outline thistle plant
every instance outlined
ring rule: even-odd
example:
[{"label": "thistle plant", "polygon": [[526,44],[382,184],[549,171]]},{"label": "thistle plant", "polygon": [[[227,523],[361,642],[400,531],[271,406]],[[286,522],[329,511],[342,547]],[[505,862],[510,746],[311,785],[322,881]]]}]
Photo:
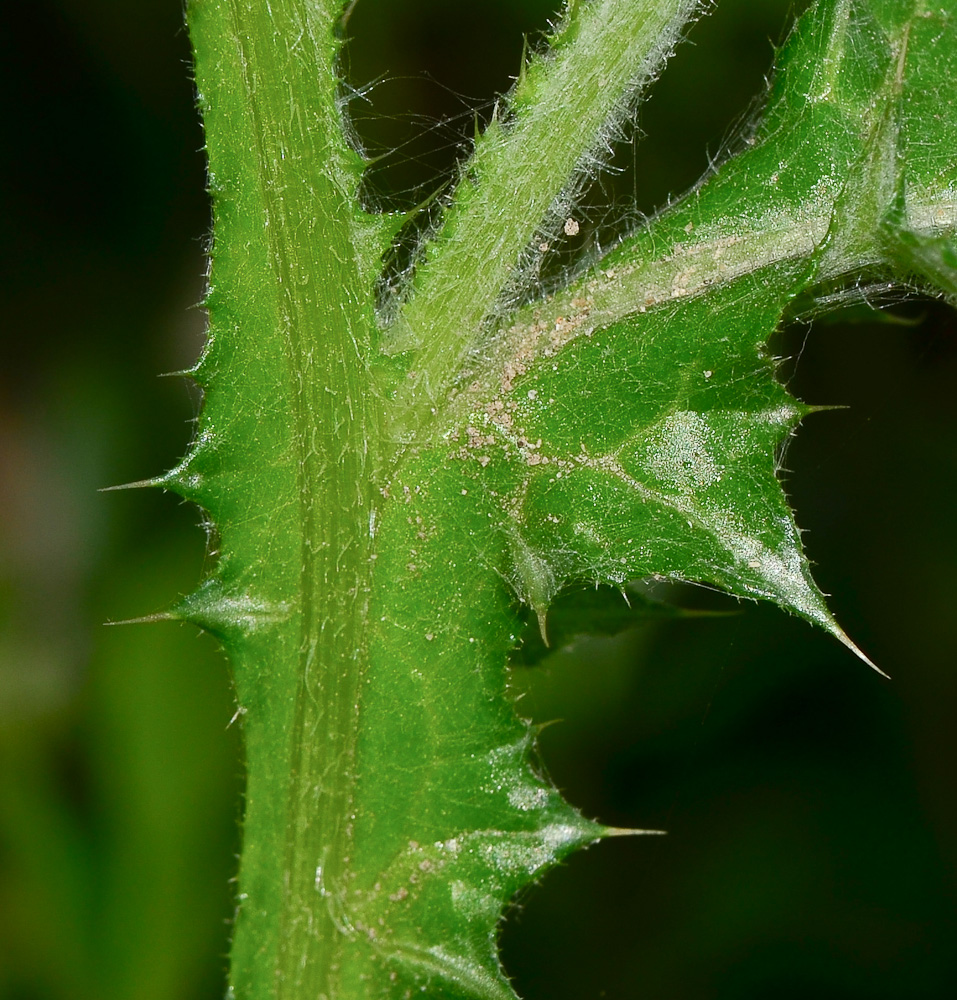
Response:
[{"label": "thistle plant", "polygon": [[[613,140],[702,6],[694,0],[570,0],[543,45],[521,59],[516,81],[422,226],[414,217],[367,212],[357,194],[366,163],[346,122],[338,57],[351,9],[337,0],[191,0],[187,8],[215,214],[208,296],[209,344],[193,374],[206,396],[196,436],[183,463],[152,482],[201,505],[209,518],[216,565],[197,590],[168,613],[217,635],[229,655],[242,720],[247,778],[230,988],[236,998],[514,998],[497,956],[497,926],[511,897],[578,848],[623,832],[581,816],[533,766],[534,727],[520,717],[507,690],[507,663],[531,614],[546,645],[562,633],[548,607],[573,584],[618,587],[648,577],[705,582],[740,597],[768,600],[832,634],[865,659],[833,618],[813,579],[777,475],[781,448],[811,407],[780,385],[765,344],[786,317],[891,284],[952,300],[956,293],[957,4],[949,0],[819,0],[799,20],[780,54],[764,107],[736,152],[666,210],[568,271],[559,287],[541,281],[543,258],[577,232],[579,196],[601,169]],[[410,266],[397,276],[386,267],[389,248],[418,232]],[[654,613],[634,594],[631,614]]]}]

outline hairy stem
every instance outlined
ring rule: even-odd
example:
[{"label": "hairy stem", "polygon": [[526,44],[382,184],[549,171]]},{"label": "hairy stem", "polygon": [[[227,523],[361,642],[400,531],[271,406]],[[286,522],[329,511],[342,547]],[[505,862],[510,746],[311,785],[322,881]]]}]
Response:
[{"label": "hairy stem", "polygon": [[[198,498],[220,523],[225,556],[216,577],[185,612],[231,637],[241,607],[242,640],[232,644],[238,700],[247,711],[245,728],[248,781],[232,978],[236,996],[334,996],[342,943],[330,910],[317,896],[317,868],[334,880],[346,865],[358,691],[364,657],[370,509],[375,467],[374,397],[362,382],[372,323],[352,249],[359,244],[361,223],[352,198],[355,174],[335,108],[334,29],[340,6],[335,0],[285,0],[264,6],[251,0],[194,0],[189,13],[195,48],[197,84],[204,110],[217,223],[210,288],[211,343],[199,374],[209,385],[202,438],[178,478],[188,485],[199,481]],[[260,443],[267,467],[251,467],[242,450],[251,440]],[[218,393],[227,378],[244,388],[234,400]],[[219,287],[244,287],[244,296],[218,300]],[[221,423],[229,426],[229,438],[217,438]],[[317,257],[315,247],[334,248]]]},{"label": "hairy stem", "polygon": [[391,351],[419,348],[415,376],[399,403],[415,397],[438,401],[463,357],[476,342],[528,244],[554,211],[562,211],[562,194],[569,195],[603,141],[607,141],[640,87],[656,75],[697,5],[697,0],[597,0],[573,5],[547,57],[533,60],[518,82],[504,121],[493,121],[478,144],[438,236],[418,270],[410,296],[392,331]]}]

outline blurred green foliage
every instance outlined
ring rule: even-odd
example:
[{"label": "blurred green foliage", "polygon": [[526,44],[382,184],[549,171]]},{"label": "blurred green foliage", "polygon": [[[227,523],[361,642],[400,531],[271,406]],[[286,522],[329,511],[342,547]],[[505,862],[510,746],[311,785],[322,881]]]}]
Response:
[{"label": "blurred green foliage", "polygon": [[[153,376],[190,365],[201,344],[202,249],[209,218],[179,0],[40,0],[8,10],[0,34],[6,124],[0,172],[3,255],[0,395],[0,995],[7,1000],[221,996],[241,788],[240,750],[226,671],[212,642],[174,624],[105,628],[99,623],[153,612],[194,585],[205,559],[199,512],[156,493],[96,494],[96,488],[160,472],[182,455],[199,400],[184,381]],[[921,302],[905,308],[921,325],[795,326],[779,338],[790,386],[805,401],[851,407],[810,418],[786,454],[787,482],[820,581],[845,629],[895,681],[881,682],[832,640],[768,607],[738,606],[701,589],[680,594],[685,605],[740,610],[736,615],[655,621],[618,639],[590,640],[514,674],[523,710],[544,723],[543,763],[573,803],[607,823],[668,829],[668,838],[613,841],[577,858],[521,901],[503,933],[506,964],[524,998],[730,998],[797,997],[940,998],[957,975],[957,799],[954,782],[957,641],[950,614],[957,603],[953,386],[957,372],[957,329],[952,312]],[[517,68],[523,32],[533,40],[553,8],[541,0],[487,0],[467,8],[425,0],[359,0],[349,25],[350,111],[369,150],[395,149],[370,175],[365,196],[383,206],[411,206],[435,188],[481,117]],[[732,138],[794,11],[786,1],[722,0],[681,49],[641,113],[642,145],[626,142],[589,202],[600,235],[688,187]]]}]

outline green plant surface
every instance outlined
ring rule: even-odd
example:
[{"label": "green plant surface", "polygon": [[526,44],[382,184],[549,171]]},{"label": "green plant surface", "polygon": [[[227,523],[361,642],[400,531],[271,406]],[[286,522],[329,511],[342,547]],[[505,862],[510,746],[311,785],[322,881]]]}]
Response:
[{"label": "green plant surface", "polygon": [[574,850],[616,831],[584,819],[532,767],[533,728],[518,718],[506,689],[505,662],[521,631],[520,604],[533,610],[547,639],[547,606],[568,583],[619,585],[643,576],[707,582],[743,597],[767,598],[850,644],[812,580],[777,474],[780,449],[808,408],[780,387],[764,345],[798,298],[841,283],[892,281],[951,292],[955,114],[946,99],[954,39],[953,5],[842,0],[814,5],[783,50],[765,113],[741,152],[683,200],[549,298],[536,297],[534,257],[577,228],[573,198],[639,86],[655,71],[695,8],[688,2],[571,3],[546,53],[533,57],[472,154],[390,315],[376,318],[377,263],[401,221],[365,213],[354,196],[363,166],[339,122],[336,37],[343,27],[336,2],[193,0],[188,13],[208,146],[216,222],[209,293],[210,344],[195,374],[207,394],[197,435],[187,460],[157,483],[203,505],[217,529],[218,562],[203,586],[170,613],[217,634],[230,654],[244,730],[247,782],[231,987],[236,997],[370,996],[513,997],[497,958],[496,927],[511,896]]},{"label": "green plant surface", "polygon": [[[510,996],[494,947],[499,914],[511,895],[577,846],[610,831],[571,810],[530,762],[538,728],[517,720],[504,662],[538,658],[584,631],[616,631],[628,620],[606,597],[624,587],[635,615],[663,615],[628,586],[640,576],[706,580],[741,596],[764,597],[837,631],[812,580],[776,478],[795,422],[811,409],[780,389],[764,341],[789,316],[857,303],[888,283],[953,296],[953,6],[862,3],[818,5],[780,54],[773,88],[741,151],[690,195],[599,261],[583,258],[563,291],[536,278],[588,222],[583,195],[633,98],[656,72],[690,5],[641,5],[670,26],[604,37],[595,10],[619,27],[637,5],[581,4],[551,33],[557,56],[536,54],[440,209],[392,306],[376,314],[380,256],[405,220],[361,212],[355,198],[363,166],[339,127],[338,7],[274,1],[270,10],[203,0],[191,8],[217,215],[210,297],[212,341],[198,372],[207,401],[190,459],[160,482],[203,504],[215,525],[210,550],[219,560],[203,587],[174,611],[217,634],[233,660],[249,776],[232,973],[235,995],[400,995],[424,985],[428,996]],[[113,655],[91,692],[103,735],[93,745],[94,798],[107,805],[96,850],[32,757],[4,771],[3,861],[36,855],[3,885],[4,902],[29,918],[4,924],[13,951],[38,928],[19,957],[50,995],[141,996],[180,991],[201,912],[186,901],[204,863],[177,864],[199,833],[189,804],[212,796],[199,775],[173,781],[205,752],[192,742],[172,767],[154,766],[174,732],[200,723],[175,703],[191,696],[187,645],[158,640],[147,658],[113,629]],[[141,607],[178,588],[155,559],[118,576],[108,614],[133,597],[136,579],[152,580]],[[736,879],[710,879],[705,861],[691,864],[684,878],[712,885],[687,933],[703,937]],[[758,821],[739,844],[755,880],[775,865],[768,827]],[[614,88],[574,88],[613,53],[631,53]],[[100,358],[87,395],[108,395],[110,364]],[[658,826],[666,813],[650,793],[635,822]],[[744,915],[711,945],[717,955],[746,923]],[[591,669],[570,700],[608,682]],[[871,828],[896,829],[893,819],[861,809]],[[64,943],[50,962],[42,927]],[[872,573],[895,532],[914,527],[888,525]],[[930,431],[907,450],[933,454]],[[873,842],[857,840],[853,851],[877,859]]]},{"label": "green plant surface", "polygon": [[[950,993],[955,974],[957,799],[953,794],[954,635],[953,418],[954,312],[921,299],[880,314],[867,305],[893,282],[949,289],[948,228],[931,230],[897,190],[888,225],[898,263],[808,285],[785,313],[828,319],[828,324],[784,323],[767,352],[802,357],[774,367],[796,398],[851,407],[809,418],[775,459],[833,616],[895,681],[885,684],[824,632],[763,602],[735,602],[705,588],[677,587],[683,606],[739,610],[704,620],[648,601],[676,591],[668,582],[620,585],[563,587],[547,609],[546,644],[534,609],[519,606],[506,695],[530,726],[553,783],[585,814],[617,827],[660,827],[668,837],[617,838],[576,856],[515,898],[497,934],[508,979],[526,999],[639,995],[684,1000],[825,996],[934,1000]],[[0,276],[0,759],[0,995],[6,1000],[222,996],[235,901],[242,727],[214,641],[187,623],[102,628],[102,621],[142,616],[192,587],[204,563],[199,510],[159,491],[97,494],[97,488],[167,467],[193,429],[199,393],[186,380],[153,376],[191,366],[202,341],[203,251],[209,227],[202,144],[178,0],[39,0],[9,8],[0,40],[6,109],[0,223],[9,252]],[[507,108],[460,97],[508,88],[523,42],[551,13],[545,0],[490,0],[467,10],[433,0],[361,0],[348,21],[340,100],[377,159],[362,174],[361,202],[406,209],[439,191],[389,250],[388,285],[401,305],[413,286],[402,273],[416,234],[441,224],[450,176],[436,179],[407,134],[376,140],[378,126],[400,129],[408,108],[447,160],[469,144],[474,119],[507,121]],[[648,135],[633,152],[628,129],[593,189],[594,162],[570,182],[556,225],[528,248],[487,323],[504,331],[533,317],[517,311],[528,297],[544,312],[570,261],[581,277],[640,211],[652,211],[753,135],[761,112],[751,107],[745,126],[730,124],[756,92],[791,19],[785,0],[721,0],[680,47],[635,120]],[[931,85],[911,89],[908,129],[920,140],[923,113],[938,114],[950,47],[925,54]],[[547,594],[550,578],[512,542],[510,581]],[[940,146],[899,136],[907,157],[949,168]],[[397,381],[412,358],[374,357]],[[383,123],[358,118],[402,92]],[[382,311],[384,343],[397,335],[395,307]],[[406,159],[398,197],[387,192],[394,162]],[[210,573],[221,545],[213,531],[204,564]],[[385,235],[404,220],[368,220]],[[627,627],[616,639],[581,638]],[[634,154],[636,174],[615,174]],[[429,704],[408,725],[432,718]],[[423,90],[445,103],[422,105]]]}]

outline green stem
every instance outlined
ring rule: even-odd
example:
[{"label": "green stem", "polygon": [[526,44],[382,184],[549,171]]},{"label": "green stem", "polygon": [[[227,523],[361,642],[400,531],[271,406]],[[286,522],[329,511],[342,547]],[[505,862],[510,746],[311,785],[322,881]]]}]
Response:
[{"label": "green stem", "polygon": [[[343,944],[330,909],[317,893],[317,869],[334,881],[347,865],[359,688],[364,652],[377,414],[363,380],[373,325],[370,296],[362,293],[358,264],[349,249],[361,244],[363,224],[353,198],[356,170],[336,113],[335,28],[338,0],[194,0],[189,11],[198,89],[204,109],[217,223],[209,301],[212,341],[199,375],[216,374],[207,395],[203,441],[178,476],[182,484],[201,482],[196,494],[222,527],[224,557],[214,580],[185,612],[221,632],[232,654],[239,704],[246,709],[247,789],[240,891],[232,958],[232,988],[238,997],[333,996]],[[217,390],[227,372],[245,387],[242,399],[225,399]],[[241,450],[251,439],[260,445],[268,467],[250,468]],[[246,293],[220,302],[215,291],[219,284]],[[317,256],[315,247],[336,248]]]},{"label": "green stem", "polygon": [[572,5],[547,57],[534,59],[519,79],[504,121],[493,121],[479,142],[439,234],[419,268],[410,295],[395,324],[389,349],[396,352],[417,348],[416,375],[398,401],[401,409],[410,399],[426,399],[441,409],[444,394],[465,356],[485,334],[484,323],[490,318],[534,235],[561,217],[601,143],[607,142],[638,90],[658,72],[696,6],[698,0],[596,0]]}]

